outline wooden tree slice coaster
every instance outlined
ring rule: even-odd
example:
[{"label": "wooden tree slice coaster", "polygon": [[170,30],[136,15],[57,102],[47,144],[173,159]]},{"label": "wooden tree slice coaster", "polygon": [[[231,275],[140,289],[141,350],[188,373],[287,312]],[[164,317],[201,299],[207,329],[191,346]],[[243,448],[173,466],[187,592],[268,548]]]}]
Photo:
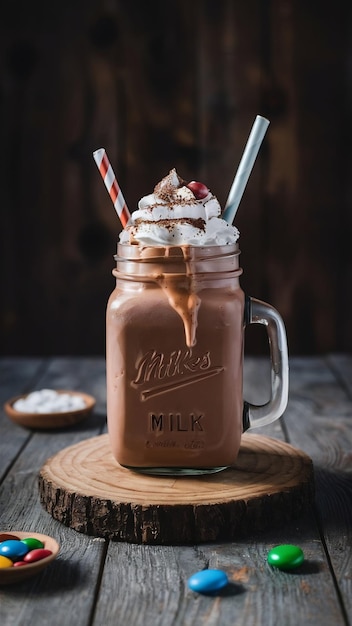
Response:
[{"label": "wooden tree slice coaster", "polygon": [[193,477],[162,477],[137,474],[118,465],[110,450],[108,435],[101,435],[64,449],[48,460],[41,469],[39,476],[40,500],[45,509],[56,519],[75,530],[87,534],[128,542],[152,544],[184,544],[236,539],[249,533],[279,524],[298,516],[312,500],[314,491],[313,463],[306,454],[283,442],[259,435],[244,434],[236,466],[215,474]]}]

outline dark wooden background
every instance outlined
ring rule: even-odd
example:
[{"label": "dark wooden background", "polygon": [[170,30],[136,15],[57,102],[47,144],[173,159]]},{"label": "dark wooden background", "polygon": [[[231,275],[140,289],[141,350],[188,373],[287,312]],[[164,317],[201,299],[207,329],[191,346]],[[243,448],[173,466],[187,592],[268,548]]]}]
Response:
[{"label": "dark wooden background", "polygon": [[[0,347],[3,354],[104,354],[105,304],[113,285],[111,273],[119,223],[91,155],[94,149],[105,145],[130,208],[174,165],[183,178],[203,180],[224,204],[256,113],[272,120],[235,221],[241,232],[243,287],[250,294],[273,303],[285,318],[291,354],[352,350],[352,281],[351,130],[352,5],[351,1],[252,0],[87,0],[21,1],[1,3],[0,36],[0,128],[1,150],[0,185],[1,298]],[[248,350],[262,350],[262,337],[249,334]]]}]

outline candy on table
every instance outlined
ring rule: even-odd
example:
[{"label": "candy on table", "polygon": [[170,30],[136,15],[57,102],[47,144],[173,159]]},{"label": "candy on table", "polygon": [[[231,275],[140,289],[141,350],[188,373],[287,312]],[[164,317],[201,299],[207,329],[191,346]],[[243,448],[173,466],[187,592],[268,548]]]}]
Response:
[{"label": "candy on table", "polygon": [[27,565],[41,560],[51,555],[52,551],[45,548],[43,542],[33,537],[27,537],[21,540],[17,537],[8,533],[2,533],[0,536],[0,569],[2,569]]},{"label": "candy on table", "polygon": [[188,580],[188,585],[190,589],[199,593],[211,593],[219,590],[225,587],[229,583],[227,575],[224,571],[215,569],[206,569],[198,572],[192,575]]},{"label": "candy on table", "polygon": [[280,569],[287,570],[294,569],[302,565],[304,558],[304,554],[301,548],[297,546],[290,544],[284,544],[282,545],[276,546],[269,551],[267,558],[269,564],[275,567]]}]

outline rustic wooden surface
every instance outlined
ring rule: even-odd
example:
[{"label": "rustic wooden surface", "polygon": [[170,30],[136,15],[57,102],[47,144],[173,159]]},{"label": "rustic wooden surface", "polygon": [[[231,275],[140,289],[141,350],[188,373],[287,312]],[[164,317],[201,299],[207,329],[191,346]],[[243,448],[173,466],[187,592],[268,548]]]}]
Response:
[{"label": "rustic wooden surface", "polygon": [[[113,284],[111,273],[119,223],[91,156],[94,149],[106,146],[131,211],[141,196],[152,191],[154,184],[175,165],[184,178],[204,180],[224,204],[256,113],[272,120],[238,213],[244,273],[242,283],[247,293],[272,303],[281,313],[287,325],[291,354],[352,351],[352,327],[350,323],[352,271],[351,157],[351,42],[352,4],[350,0],[298,2],[291,0],[192,0],[128,0],[76,0],[72,2],[17,1],[3,3],[0,24],[0,133],[2,156],[0,171],[1,207],[0,250],[0,342],[5,354],[104,354],[104,308]],[[247,344],[254,351],[259,342],[249,339]]]},{"label": "rustic wooden surface", "polygon": [[161,477],[142,475],[119,466],[112,455],[107,433],[65,448],[45,462],[39,473],[40,500],[44,507],[55,519],[80,532],[116,540],[159,545],[175,545],[239,539],[256,531],[278,526],[301,515],[311,505],[314,495],[314,479],[312,460],[301,451],[281,441],[255,434],[244,434],[235,467],[212,475],[193,477]]},{"label": "rustic wooden surface", "polygon": [[[46,387],[75,389],[89,392],[97,398],[96,408],[90,418],[70,429],[32,432],[15,425],[2,412],[0,419],[0,528],[33,530],[51,535],[61,544],[60,556],[42,574],[13,588],[0,588],[1,626],[38,626],[72,624],[79,626],[106,626],[129,623],[135,626],[204,625],[276,626],[277,624],[318,626],[346,626],[352,622],[351,551],[352,537],[351,449],[352,445],[352,356],[335,354],[324,357],[292,358],[290,362],[291,379],[289,404],[283,419],[271,426],[254,432],[285,441],[302,450],[313,459],[316,481],[316,502],[299,518],[276,529],[254,533],[238,541],[185,546],[150,546],[111,541],[78,533],[55,520],[41,507],[37,483],[39,471],[47,459],[67,447],[106,432],[105,395],[105,363],[101,358],[4,358],[0,360],[0,403],[19,393]],[[195,571],[210,567],[223,568],[232,582],[226,591],[215,597],[196,595],[187,588],[186,579]],[[307,558],[301,569],[290,573],[271,569],[266,562],[267,551],[274,545],[287,542],[301,545]],[[262,359],[246,360],[246,397],[255,401],[264,395],[268,370]]]}]

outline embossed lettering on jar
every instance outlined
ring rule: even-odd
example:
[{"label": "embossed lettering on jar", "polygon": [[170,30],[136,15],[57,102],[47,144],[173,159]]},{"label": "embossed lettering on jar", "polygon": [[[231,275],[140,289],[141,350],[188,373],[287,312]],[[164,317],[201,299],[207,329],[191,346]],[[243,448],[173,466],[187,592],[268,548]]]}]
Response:
[{"label": "embossed lettering on jar", "polygon": [[[138,246],[119,243],[118,248],[115,289],[109,300],[107,311],[107,393],[108,427],[112,451],[117,461],[125,467],[147,473],[179,475],[215,472],[234,464],[238,454],[242,431],[254,426],[263,426],[279,418],[287,406],[288,390],[288,358],[286,334],[282,318],[271,305],[251,297],[245,298],[239,284],[240,269],[238,244],[204,247],[181,246],[175,247]],[[256,406],[242,400],[244,325],[253,323],[265,325],[270,345],[271,375],[271,397],[265,404]]]},{"label": "embossed lettering on jar", "polygon": [[244,295],[239,284],[239,249],[237,244],[205,248],[179,247],[171,248],[130,246],[119,243],[116,270],[116,288],[110,298],[107,311],[107,375],[108,427],[113,454],[119,463],[129,468],[156,473],[198,473],[216,471],[232,464],[237,456],[241,438],[243,402],[242,393],[243,330],[244,324]]}]

